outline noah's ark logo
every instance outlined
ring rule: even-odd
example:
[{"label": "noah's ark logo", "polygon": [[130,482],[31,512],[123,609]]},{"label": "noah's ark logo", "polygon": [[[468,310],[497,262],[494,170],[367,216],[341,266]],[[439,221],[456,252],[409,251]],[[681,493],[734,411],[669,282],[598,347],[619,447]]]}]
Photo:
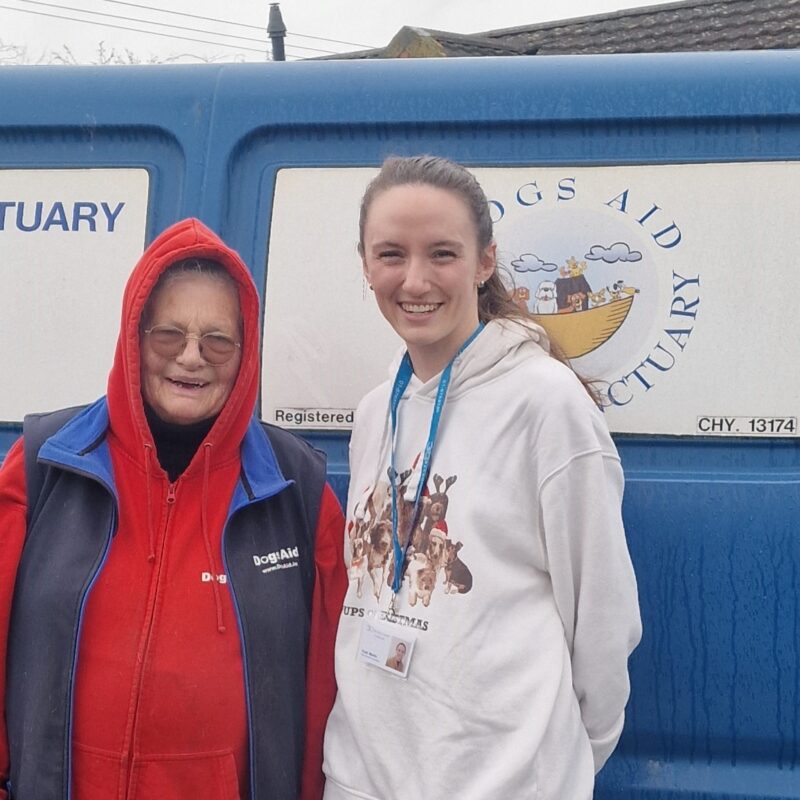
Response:
[{"label": "noah's ark logo", "polygon": [[[626,285],[624,280],[617,280],[609,286],[592,286],[587,277],[587,261],[579,262],[571,256],[558,270],[559,278],[540,280],[532,297],[528,287],[514,288],[514,299],[521,307],[530,311],[559,345],[567,359],[577,359],[592,352],[610,339],[621,327],[628,315],[636,294],[640,292],[638,288]],[[595,244],[586,258],[598,258],[617,253],[621,254],[614,260],[637,261],[641,259],[641,253],[632,250],[625,243],[617,242],[610,249]],[[527,259],[533,254],[525,254],[519,259],[511,262],[515,270],[525,272]]]},{"label": "noah's ark logo", "polygon": [[518,186],[508,198],[490,200],[499,246],[499,259],[513,275],[515,303],[531,312],[583,376],[596,380],[605,406],[625,406],[654,389],[660,378],[675,367],[688,344],[700,305],[700,274],[682,261],[681,246],[684,238],[678,223],[640,188],[599,189],[595,177],[581,195],[577,177],[561,177],[549,191],[534,180]]}]

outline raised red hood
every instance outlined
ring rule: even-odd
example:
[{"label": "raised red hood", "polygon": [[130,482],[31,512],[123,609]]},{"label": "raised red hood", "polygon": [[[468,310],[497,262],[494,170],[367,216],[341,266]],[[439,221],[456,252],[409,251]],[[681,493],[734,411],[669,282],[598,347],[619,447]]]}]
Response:
[{"label": "raised red hood", "polygon": [[[237,283],[243,324],[242,358],[239,372],[232,393],[206,439],[214,443],[213,454],[214,461],[228,456],[237,450],[253,414],[258,390],[259,366],[259,300],[256,288],[249,271],[237,253],[197,219],[189,218],[172,225],[157,237],[145,251],[133,270],[124,291],[120,330],[113,366],[109,376],[107,393],[111,428],[127,453],[140,464],[145,458],[144,443],[152,444],[152,436],[145,417],[141,390],[140,367],[139,323],[146,302],[162,272],[174,262],[191,257],[214,259],[223,265]],[[187,469],[187,474],[197,468],[196,458]]]}]

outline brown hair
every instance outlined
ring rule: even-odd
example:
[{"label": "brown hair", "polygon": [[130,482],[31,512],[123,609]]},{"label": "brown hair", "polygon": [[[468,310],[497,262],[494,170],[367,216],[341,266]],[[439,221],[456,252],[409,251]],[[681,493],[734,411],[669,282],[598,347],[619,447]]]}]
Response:
[{"label": "brown hair", "polygon": [[[368,185],[361,202],[359,218],[359,253],[364,256],[364,231],[369,209],[374,199],[383,192],[395,187],[409,185],[427,185],[454,193],[466,204],[474,223],[479,251],[484,251],[494,239],[493,228],[488,201],[482,188],[472,173],[461,165],[448,159],[430,155],[420,155],[411,157],[389,157],[384,161],[378,174]],[[533,320],[533,315],[519,307],[513,300],[512,294],[496,268],[490,277],[478,291],[478,313],[480,321],[485,323],[494,319]],[[550,354],[575,372],[559,346],[548,334],[550,341]],[[597,393],[590,383],[576,372],[578,378],[595,403],[599,404]]]}]

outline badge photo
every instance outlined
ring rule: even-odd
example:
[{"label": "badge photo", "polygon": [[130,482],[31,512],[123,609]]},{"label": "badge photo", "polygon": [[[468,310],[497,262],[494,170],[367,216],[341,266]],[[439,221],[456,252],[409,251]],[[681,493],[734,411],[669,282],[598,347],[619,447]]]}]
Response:
[{"label": "badge photo", "polygon": [[365,620],[362,627],[358,648],[357,659],[361,663],[384,670],[398,677],[407,678],[416,640],[404,630],[402,636],[398,636],[398,631],[392,626],[370,620]]}]

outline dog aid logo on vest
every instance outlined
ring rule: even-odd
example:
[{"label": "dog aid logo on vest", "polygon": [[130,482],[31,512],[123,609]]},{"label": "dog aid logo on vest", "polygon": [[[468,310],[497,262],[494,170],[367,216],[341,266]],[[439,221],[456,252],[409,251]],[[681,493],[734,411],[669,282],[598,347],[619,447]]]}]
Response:
[{"label": "dog aid logo on vest", "polygon": [[253,555],[254,566],[261,568],[262,573],[266,574],[281,570],[295,568],[299,567],[299,548],[296,546],[291,548],[283,548],[276,550],[264,555]]}]

